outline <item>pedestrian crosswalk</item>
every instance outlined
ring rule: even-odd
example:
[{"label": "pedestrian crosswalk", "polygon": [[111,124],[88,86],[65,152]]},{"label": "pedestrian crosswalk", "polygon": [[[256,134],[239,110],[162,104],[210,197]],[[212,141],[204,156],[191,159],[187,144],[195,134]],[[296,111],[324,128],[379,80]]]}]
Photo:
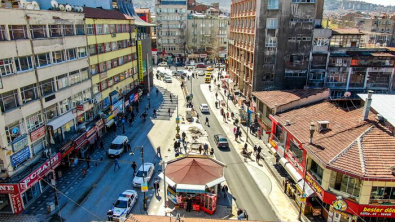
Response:
[{"label": "pedestrian crosswalk", "polygon": [[[173,113],[177,111],[177,105],[178,107],[177,101],[177,97],[173,94],[172,94],[166,89],[159,87],[156,88],[159,90],[163,97],[163,101],[157,110],[157,117],[154,119],[161,120],[170,120]],[[169,112],[170,109],[170,114]]]}]

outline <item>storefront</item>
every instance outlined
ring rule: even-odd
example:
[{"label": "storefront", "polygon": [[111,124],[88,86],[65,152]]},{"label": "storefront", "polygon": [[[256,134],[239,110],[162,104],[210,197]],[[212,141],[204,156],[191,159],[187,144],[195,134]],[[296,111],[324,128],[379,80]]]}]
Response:
[{"label": "storefront", "polygon": [[98,136],[100,139],[103,135],[104,122],[103,119],[100,119],[95,123]]},{"label": "storefront", "polygon": [[[21,204],[20,198],[11,198],[14,196],[18,194],[19,193],[19,189],[18,184],[0,184],[0,213],[14,213],[16,214],[22,212],[23,208]],[[15,202],[12,201],[14,200]]]},{"label": "storefront", "polygon": [[61,160],[62,166],[66,166],[67,167],[71,166],[73,162],[72,159],[74,156],[74,155],[73,151],[75,147],[74,144],[76,144],[72,141],[70,141],[61,146],[60,150],[61,156]]},{"label": "storefront", "polygon": [[37,129],[31,132],[30,135],[30,140],[32,144],[32,150],[33,154],[37,154],[41,152],[41,151],[45,149],[45,138],[44,138],[46,133],[45,128],[45,126],[42,126]]},{"label": "storefront", "polygon": [[88,141],[86,138],[86,134],[84,133],[82,133],[73,141],[75,149],[74,147],[74,151],[75,150],[73,155],[72,155],[70,159],[70,163],[74,165],[74,158],[83,158],[85,151],[86,153]]},{"label": "storefront", "polygon": [[52,144],[57,144],[61,143],[65,141],[72,136],[75,132],[75,120],[74,122],[75,114],[71,111],[68,112],[60,117],[53,120],[47,124],[47,129],[49,136],[50,141],[48,141]]}]

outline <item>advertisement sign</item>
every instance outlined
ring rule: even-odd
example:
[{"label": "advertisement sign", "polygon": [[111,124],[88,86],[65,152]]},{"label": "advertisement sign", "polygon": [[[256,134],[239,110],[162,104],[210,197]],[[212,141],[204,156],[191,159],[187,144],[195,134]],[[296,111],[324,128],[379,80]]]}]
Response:
[{"label": "advertisement sign", "polygon": [[117,108],[118,109],[122,112],[123,101],[121,100],[117,102],[111,107],[112,112],[113,110],[114,112]]},{"label": "advertisement sign", "polygon": [[384,217],[395,218],[395,206],[380,206],[364,205],[360,205],[359,208],[359,215],[365,217]]},{"label": "advertisement sign", "polygon": [[88,138],[94,134],[96,133],[96,128],[94,125],[90,130],[86,132],[86,137]]},{"label": "advertisement sign", "polygon": [[21,195],[17,194],[10,194],[11,198],[13,209],[14,214],[21,214],[23,210],[22,200],[21,199]]},{"label": "advertisement sign", "polygon": [[84,111],[84,105],[77,105],[76,109],[79,111]]},{"label": "advertisement sign", "polygon": [[40,139],[45,136],[45,126],[43,126],[30,133],[30,141],[33,143],[39,139]]},{"label": "advertisement sign", "polygon": [[142,45],[142,41],[139,40],[137,44],[138,58],[139,75],[139,80],[142,81],[143,81],[144,76],[142,75],[144,74],[143,71],[143,60]]},{"label": "advertisement sign", "polygon": [[278,146],[277,153],[280,157],[284,157],[284,153],[285,153],[284,147],[280,146]]},{"label": "advertisement sign", "polygon": [[202,58],[207,58],[207,54],[199,54],[199,57]]},{"label": "advertisement sign", "polygon": [[307,173],[305,179],[306,177],[306,181],[315,192],[322,200],[324,196],[324,191],[320,185]]},{"label": "advertisement sign", "polygon": [[18,185],[16,184],[0,184],[0,194],[14,194],[18,193]]},{"label": "advertisement sign", "polygon": [[28,140],[27,135],[22,135],[24,136],[21,136],[17,138],[12,142],[12,146],[13,152],[16,152],[24,148],[28,145]]},{"label": "advertisement sign", "polygon": [[129,98],[129,99],[132,104],[135,100],[135,94],[131,94]]},{"label": "advertisement sign", "polygon": [[334,209],[340,211],[346,211],[348,208],[348,206],[346,202],[342,199],[339,199],[335,200],[332,204]]},{"label": "advertisement sign", "polygon": [[60,152],[62,153],[62,158],[66,157],[70,152],[74,150],[74,148],[72,148],[72,141],[69,141],[69,142],[64,145],[64,146],[60,148]]},{"label": "advertisement sign", "polygon": [[22,149],[21,150],[10,157],[11,161],[11,165],[15,167],[16,166],[17,166],[21,163],[25,161],[25,160],[30,158],[30,150],[28,145],[27,147],[26,147]]},{"label": "advertisement sign", "polygon": [[26,177],[19,183],[20,187],[20,192],[22,193],[30,188],[38,182],[39,182],[41,178],[48,174],[51,170],[51,169],[55,169],[60,163],[61,157],[60,153],[58,153],[50,158],[52,160],[48,160],[42,165],[37,169],[32,172],[31,174]]},{"label": "advertisement sign", "polygon": [[96,124],[97,130],[99,130],[103,128],[104,126],[104,124],[103,119],[101,119],[97,121]]},{"label": "advertisement sign", "polygon": [[141,192],[147,192],[148,190],[148,183],[147,182],[143,182],[141,185]]}]

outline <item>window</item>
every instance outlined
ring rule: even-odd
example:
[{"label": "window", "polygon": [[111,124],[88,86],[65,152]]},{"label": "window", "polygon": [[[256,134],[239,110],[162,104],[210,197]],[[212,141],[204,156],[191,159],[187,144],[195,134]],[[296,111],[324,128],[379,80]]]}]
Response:
[{"label": "window", "polygon": [[316,181],[320,184],[322,184],[322,179],[324,170],[314,161],[314,160],[308,159],[312,161],[311,164],[311,168],[310,166],[309,172],[315,177]]},{"label": "window", "polygon": [[62,35],[62,26],[60,25],[49,25],[50,32],[50,36],[53,37],[61,37]]},{"label": "window", "polygon": [[13,90],[8,92],[0,94],[0,107],[2,112],[5,112],[13,109],[17,107],[18,107],[18,94],[17,90]]},{"label": "window", "polygon": [[55,63],[59,63],[64,61],[65,60],[64,55],[64,51],[62,50],[58,51],[56,51],[52,52],[53,58],[53,62]]},{"label": "window", "polygon": [[108,81],[108,86],[111,87],[114,83],[114,82],[113,78],[109,78]]},{"label": "window", "polygon": [[266,28],[269,29],[277,29],[278,27],[278,19],[276,18],[267,18],[266,23]]},{"label": "window", "polygon": [[96,35],[99,35],[103,33],[103,26],[101,24],[97,24],[95,25],[96,31]]},{"label": "window", "polygon": [[66,49],[67,57],[68,60],[73,60],[77,58],[76,53],[76,49],[74,48],[70,49]]},{"label": "window", "polygon": [[45,38],[47,37],[46,26],[47,25],[32,25],[30,26],[31,34],[32,38],[36,39],[37,38]]},{"label": "window", "polygon": [[12,62],[12,58],[8,58],[4,59],[0,59],[0,72],[1,76],[5,76],[7,75],[14,74],[13,66]]},{"label": "window", "polygon": [[104,44],[102,43],[98,44],[97,45],[97,50],[99,54],[102,53],[103,53],[105,52],[104,48]]},{"label": "window", "polygon": [[100,90],[101,88],[101,92],[102,91],[108,88],[107,80],[103,80],[101,83]]},{"label": "window", "polygon": [[63,88],[68,87],[68,78],[67,74],[63,74],[65,75],[61,75],[56,77],[58,91],[59,90]]},{"label": "window", "polygon": [[[8,140],[8,142],[12,142],[13,141],[17,138],[25,133],[23,122],[23,120],[21,119],[10,124],[5,127],[6,132],[6,136]],[[13,151],[16,152],[25,147],[21,147],[20,149],[16,150]]]},{"label": "window", "polygon": [[92,55],[90,56],[95,55],[97,54],[96,46],[94,45],[89,45],[88,47],[89,55]]},{"label": "window", "polygon": [[99,68],[98,64],[93,64],[95,65],[91,65],[90,68],[92,75],[94,75],[98,73],[99,72]]},{"label": "window", "polygon": [[114,51],[118,49],[118,47],[117,42],[113,42],[111,43],[112,47],[112,51]]},{"label": "window", "polygon": [[86,29],[87,35],[94,35],[94,25],[90,24],[91,25],[86,25]]},{"label": "window", "polygon": [[275,9],[279,9],[279,0],[268,0],[268,9],[273,9],[271,10]]},{"label": "window", "polygon": [[86,48],[84,47],[80,47],[78,48],[77,49],[78,57],[81,58],[87,57]]},{"label": "window", "polygon": [[78,93],[73,95],[72,100],[72,107],[77,107],[75,106],[79,105],[83,103],[83,96],[82,92],[80,92]]},{"label": "window", "polygon": [[41,111],[38,112],[26,117],[26,126],[28,131],[30,132],[40,127],[44,124],[43,117]]},{"label": "window", "polygon": [[100,92],[100,89],[99,84],[94,84],[92,88],[93,94],[96,94]]},{"label": "window", "polygon": [[278,142],[281,142],[282,140],[282,136],[283,132],[282,134],[283,131],[281,126],[280,125],[276,125],[275,132],[275,136]]},{"label": "window", "polygon": [[111,50],[111,43],[105,43],[105,52],[110,52]]},{"label": "window", "polygon": [[37,67],[41,67],[51,64],[50,55],[49,53],[44,53],[36,55],[36,65]]},{"label": "window", "polygon": [[299,163],[302,163],[303,161],[303,150],[302,150],[292,141],[290,141],[289,149],[292,153],[292,156],[297,159]]},{"label": "window", "polygon": [[85,32],[84,25],[82,24],[74,26],[76,27],[76,34],[79,35],[85,35]]},{"label": "window", "polygon": [[110,33],[116,33],[116,25],[115,24],[111,24],[110,27]]},{"label": "window", "polygon": [[23,56],[25,57],[21,57],[15,58],[15,63],[17,72],[20,72],[33,69],[33,65],[32,61],[31,56]]},{"label": "window", "polygon": [[109,61],[106,61],[105,63],[107,70],[111,69],[112,67],[110,59]]},{"label": "window", "polygon": [[45,116],[48,121],[53,119],[58,116],[58,108],[57,104],[53,104],[53,105],[48,107],[44,109],[44,114]]},{"label": "window", "polygon": [[64,25],[63,28],[63,32],[64,36],[70,36],[74,35],[74,29],[73,25]]},{"label": "window", "polygon": [[31,84],[33,85],[26,86],[21,88],[22,102],[24,104],[28,103],[29,102],[37,99],[38,97],[37,93],[37,89],[36,84]]},{"label": "window", "polygon": [[117,33],[121,33],[122,31],[122,29],[121,24],[117,24],[116,27],[116,31]]},{"label": "window", "polygon": [[54,83],[54,79],[50,78],[52,79],[45,80],[40,82],[40,88],[42,96],[45,96],[51,94],[55,92]]},{"label": "window", "polygon": [[71,85],[81,82],[81,78],[80,74],[78,70],[71,72],[69,76],[70,76],[70,85]]},{"label": "window", "polygon": [[5,25],[0,25],[0,41],[6,41],[7,40],[6,35]]},{"label": "window", "polygon": [[316,46],[328,46],[329,44],[329,39],[322,37],[318,37],[314,38],[313,44]]},{"label": "window", "polygon": [[275,37],[266,37],[265,46],[266,47],[276,47],[277,43],[277,38]]},{"label": "window", "polygon": [[13,40],[22,39],[26,39],[28,38],[27,31],[27,27],[23,25],[10,25],[9,27],[10,39]]},{"label": "window", "polygon": [[101,62],[103,63],[99,63],[99,72],[104,72],[108,69],[106,69],[106,65],[105,62]]},{"label": "window", "polygon": [[[370,203],[371,203],[384,202],[382,203],[394,202],[393,200],[395,200],[395,187],[372,187],[371,195],[370,199]],[[391,200],[393,201],[389,201],[389,200]]]},{"label": "window", "polygon": [[81,81],[87,80],[89,77],[89,75],[88,68],[83,68],[85,69],[81,69]]},{"label": "window", "polygon": [[123,65],[124,63],[124,57],[119,57],[119,65]]},{"label": "window", "polygon": [[118,66],[118,58],[111,60],[111,62],[112,66],[110,67],[114,68]]},{"label": "window", "polygon": [[103,34],[109,34],[109,25],[107,24],[103,24]]},{"label": "window", "polygon": [[71,104],[71,100],[72,99],[68,98],[64,100],[59,103],[60,109],[60,114],[63,114],[67,112],[71,109],[70,102]]}]

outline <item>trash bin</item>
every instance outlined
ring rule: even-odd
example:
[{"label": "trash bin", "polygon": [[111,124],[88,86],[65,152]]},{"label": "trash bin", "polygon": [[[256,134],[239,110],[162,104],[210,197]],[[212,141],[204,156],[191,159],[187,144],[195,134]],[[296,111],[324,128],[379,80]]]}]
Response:
[{"label": "trash bin", "polygon": [[54,202],[47,202],[47,212],[50,213],[55,210],[55,206]]}]

